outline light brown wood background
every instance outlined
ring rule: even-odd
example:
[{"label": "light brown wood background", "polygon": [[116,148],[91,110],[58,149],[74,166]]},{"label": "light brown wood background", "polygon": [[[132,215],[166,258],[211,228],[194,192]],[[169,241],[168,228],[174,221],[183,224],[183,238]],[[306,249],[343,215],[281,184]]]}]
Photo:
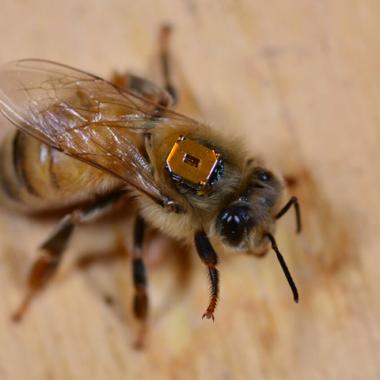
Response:
[{"label": "light brown wood background", "polygon": [[[130,313],[131,282],[129,265],[126,260],[81,271],[75,269],[75,258],[87,251],[97,252],[112,246],[115,235],[128,236],[129,220],[119,225],[107,223],[81,229],[75,236],[60,274],[46,293],[38,299],[21,325],[12,325],[9,316],[24,290],[27,269],[36,253],[36,248],[53,226],[52,221],[37,221],[2,211],[0,219],[0,379],[82,379],[319,379],[374,380],[380,378],[380,204],[379,200],[380,178],[380,3],[373,0],[270,0],[209,1],[197,0],[167,1],[2,0],[0,6],[0,63],[16,58],[37,57],[59,61],[105,76],[115,69],[150,75],[153,65],[159,24],[169,21],[176,27],[173,42],[176,76],[190,114],[197,108],[201,118],[234,135],[242,135],[253,152],[264,155],[270,162],[295,180],[289,192],[299,196],[303,207],[305,230],[301,237],[295,237],[292,214],[279,223],[277,238],[300,290],[300,305],[293,304],[285,281],[277,263],[271,255],[262,260],[243,257],[223,257],[221,268],[221,299],[214,323],[200,318],[208,299],[208,284],[204,269],[195,256],[187,259],[182,251],[165,259],[151,259],[150,284],[153,312],[147,348],[139,353],[131,348],[136,329]],[[187,283],[177,290],[179,262],[186,262]],[[168,243],[155,240],[151,250],[165,251]],[[104,297],[113,298],[111,305],[104,302]]]}]

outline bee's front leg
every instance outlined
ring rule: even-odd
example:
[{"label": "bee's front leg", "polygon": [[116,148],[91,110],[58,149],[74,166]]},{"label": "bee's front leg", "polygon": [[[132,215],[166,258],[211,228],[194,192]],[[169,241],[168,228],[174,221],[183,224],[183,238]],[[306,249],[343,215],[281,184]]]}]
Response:
[{"label": "bee's front leg", "polygon": [[211,286],[211,297],[209,305],[206,311],[201,318],[207,317],[206,318],[214,320],[214,312],[217,304],[219,292],[219,273],[216,267],[218,261],[218,257],[211,244],[207,236],[203,230],[201,230],[196,233],[194,238],[197,251],[201,259],[208,267],[209,275]]},{"label": "bee's front leg", "polygon": [[125,191],[122,190],[108,194],[86,207],[74,211],[64,216],[53,233],[48,238],[40,247],[41,254],[37,260],[33,264],[28,277],[28,290],[23,300],[12,316],[13,321],[20,321],[24,315],[33,299],[39,292],[45,288],[59,268],[61,262],[67,246],[74,230],[75,226],[91,222],[103,216],[125,195]]},{"label": "bee's front leg", "polygon": [[160,49],[160,55],[162,76],[163,76],[165,90],[171,95],[173,102],[174,106],[178,101],[178,93],[175,87],[172,82],[171,75],[171,70],[170,47],[170,39],[172,31],[172,25],[166,24],[161,27],[159,39]]},{"label": "bee's front leg", "polygon": [[159,49],[160,69],[163,82],[163,88],[145,79],[127,72],[123,74],[118,73],[114,73],[112,77],[111,82],[117,86],[127,91],[131,91],[146,99],[163,107],[175,106],[178,101],[178,93],[172,81],[172,71],[170,49],[170,40],[172,29],[170,25],[165,24],[161,27],[159,37]]}]

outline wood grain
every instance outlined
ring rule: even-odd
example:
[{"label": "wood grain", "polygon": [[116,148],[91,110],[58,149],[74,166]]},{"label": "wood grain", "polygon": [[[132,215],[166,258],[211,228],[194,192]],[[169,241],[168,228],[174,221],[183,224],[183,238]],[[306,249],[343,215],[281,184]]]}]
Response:
[{"label": "wood grain", "polygon": [[[245,257],[223,257],[221,300],[214,324],[200,318],[207,303],[207,277],[196,257],[187,257],[180,251],[173,255],[172,243],[158,238],[151,240],[150,289],[153,311],[148,347],[140,353],[132,349],[136,329],[130,311],[131,281],[128,259],[83,270],[75,270],[75,259],[86,252],[101,252],[112,246],[116,235],[128,239],[129,219],[118,224],[109,222],[83,228],[76,235],[61,271],[54,283],[36,302],[21,325],[11,324],[9,317],[25,286],[26,272],[39,244],[53,226],[53,221],[31,219],[2,210],[0,216],[0,379],[264,379],[380,379],[380,262],[379,258],[380,204],[378,198],[380,183],[380,93],[378,84],[380,63],[380,4],[374,0],[351,1],[242,0],[236,1],[167,0],[151,1],[16,1],[4,0],[0,6],[0,63],[16,58],[37,57],[59,61],[108,77],[113,70],[130,70],[141,75],[154,75],[155,43],[159,24],[169,21],[175,26],[173,48],[175,56],[176,82],[180,84],[184,109],[230,134],[243,136],[251,150],[263,156],[290,179],[290,192],[300,197],[304,213],[305,232],[296,238],[291,216],[279,224],[277,238],[300,289],[300,305],[294,305],[277,263],[271,255],[260,261]],[[181,266],[188,276],[183,287],[177,287]],[[158,251],[168,251],[166,259],[157,258]]]}]

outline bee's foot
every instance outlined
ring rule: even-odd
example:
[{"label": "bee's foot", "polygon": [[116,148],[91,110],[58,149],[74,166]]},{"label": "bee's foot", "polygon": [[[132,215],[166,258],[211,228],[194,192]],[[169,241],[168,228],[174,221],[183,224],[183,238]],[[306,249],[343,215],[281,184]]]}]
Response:
[{"label": "bee's foot", "polygon": [[13,322],[17,323],[21,322],[24,316],[27,311],[32,299],[35,294],[35,290],[29,290],[25,296],[21,303],[16,310],[12,313],[11,318]]},{"label": "bee's foot", "polygon": [[12,322],[17,323],[21,322],[23,318],[23,314],[25,314],[20,310],[19,309],[17,310],[13,313],[12,313],[10,317]]},{"label": "bee's foot", "polygon": [[213,323],[215,320],[215,319],[213,311],[208,310],[203,314],[202,319],[206,318],[208,319],[212,319]]},{"label": "bee's foot", "polygon": [[146,344],[147,326],[146,321],[143,321],[139,327],[138,335],[137,335],[135,340],[133,344],[133,348],[136,350],[144,350],[145,346],[146,348]]},{"label": "bee's foot", "polygon": [[133,348],[138,351],[143,350],[144,350],[145,346],[145,342],[139,338],[135,340],[133,344]]}]

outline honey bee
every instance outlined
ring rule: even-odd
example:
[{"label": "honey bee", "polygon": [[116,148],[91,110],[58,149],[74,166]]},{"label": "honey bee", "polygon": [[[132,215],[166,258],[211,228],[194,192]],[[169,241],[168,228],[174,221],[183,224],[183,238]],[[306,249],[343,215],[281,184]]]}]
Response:
[{"label": "honey bee", "polygon": [[164,29],[161,37],[161,57],[164,88],[134,75],[115,77],[112,82],[65,65],[43,60],[32,59],[20,60],[3,65],[0,69],[0,110],[16,128],[4,141],[0,150],[0,194],[8,204],[25,211],[37,211],[65,207],[71,209],[41,246],[41,254],[32,267],[29,275],[28,292],[14,315],[15,320],[21,319],[34,296],[44,288],[56,272],[62,260],[65,249],[75,227],[98,219],[108,213],[119,200],[126,198],[135,204],[138,211],[135,221],[132,256],[133,279],[135,290],[133,305],[135,317],[144,322],[148,315],[148,302],[146,274],[142,249],[146,224],[153,226],[173,238],[192,245],[207,268],[211,287],[210,301],[203,317],[214,319],[214,313],[219,297],[218,256],[214,248],[217,244],[232,252],[239,252],[261,256],[271,247],[275,253],[292,291],[294,299],[298,303],[298,291],[276,243],[274,235],[276,222],[294,205],[298,233],[302,229],[299,205],[296,197],[292,197],[284,206],[280,204],[284,189],[283,181],[264,166],[258,158],[252,157],[242,148],[243,144],[225,137],[219,131],[172,110],[177,95],[170,79],[167,39],[169,30]]}]

